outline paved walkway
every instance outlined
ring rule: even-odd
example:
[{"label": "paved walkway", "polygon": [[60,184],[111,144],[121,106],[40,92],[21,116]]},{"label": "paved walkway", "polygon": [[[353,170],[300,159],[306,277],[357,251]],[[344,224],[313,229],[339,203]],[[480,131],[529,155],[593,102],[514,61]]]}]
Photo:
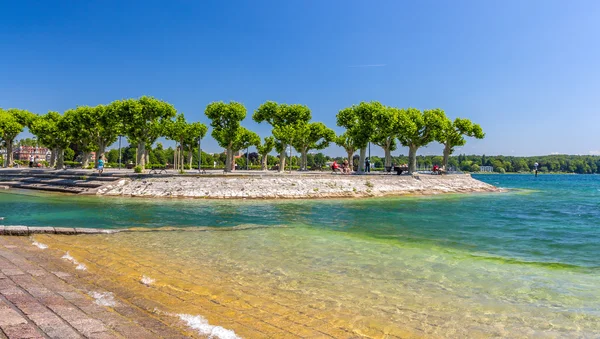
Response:
[{"label": "paved walkway", "polygon": [[[68,272],[73,272],[73,266],[66,262],[47,255],[40,255],[40,250],[31,245],[31,240],[26,237],[14,237],[0,236],[0,338],[126,338],[177,338],[196,337],[194,333],[147,312],[89,284]],[[93,297],[104,296],[104,304]],[[107,302],[113,306],[105,306]]]}]

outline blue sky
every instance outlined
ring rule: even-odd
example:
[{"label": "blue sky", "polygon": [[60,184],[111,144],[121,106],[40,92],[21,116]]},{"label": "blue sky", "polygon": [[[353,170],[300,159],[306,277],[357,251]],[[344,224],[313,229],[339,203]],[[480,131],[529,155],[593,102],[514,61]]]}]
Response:
[{"label": "blue sky", "polygon": [[[362,101],[378,100],[389,106],[444,109],[449,117],[467,117],[482,125],[487,135],[485,140],[470,141],[460,152],[471,154],[538,155],[557,153],[581,154],[600,153],[600,1],[311,1],[307,0],[255,1],[3,1],[0,5],[0,108],[18,107],[42,114],[50,110],[62,111],[80,105],[94,105],[122,98],[150,95],[170,102],[191,121],[209,122],[203,112],[208,103],[219,100],[243,102],[248,110],[245,126],[266,137],[270,132],[269,125],[253,123],[251,113],[265,100],[309,105],[315,121],[322,121],[341,134],[342,130],[335,126],[335,115],[340,109]],[[208,151],[221,151],[215,141],[208,137],[202,147]],[[420,154],[441,154],[441,147],[434,144],[421,150]],[[336,146],[326,152],[343,155]],[[376,146],[371,153],[382,154]],[[393,154],[409,152],[401,148]]]}]

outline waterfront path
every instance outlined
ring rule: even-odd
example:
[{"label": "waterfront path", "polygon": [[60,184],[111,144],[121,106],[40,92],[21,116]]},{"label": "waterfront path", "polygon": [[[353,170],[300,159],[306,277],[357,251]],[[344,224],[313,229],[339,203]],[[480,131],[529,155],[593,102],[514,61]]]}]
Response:
[{"label": "waterfront path", "polygon": [[74,269],[70,262],[41,254],[41,249],[31,245],[31,240],[26,237],[12,237],[0,236],[0,338],[130,338],[175,338],[198,337],[194,332],[189,332],[175,322],[163,319],[158,315],[151,314],[87,282],[79,277],[87,273],[83,271],[77,271],[77,275],[72,274]]}]

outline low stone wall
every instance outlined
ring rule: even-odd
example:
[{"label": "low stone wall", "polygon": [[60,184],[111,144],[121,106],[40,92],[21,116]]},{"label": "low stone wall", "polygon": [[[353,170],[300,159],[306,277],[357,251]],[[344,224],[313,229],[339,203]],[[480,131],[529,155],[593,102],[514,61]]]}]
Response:
[{"label": "low stone wall", "polygon": [[330,175],[285,175],[219,176],[169,177],[134,179],[123,179],[118,182],[99,188],[97,194],[111,196],[154,197],[202,198],[221,199],[282,199],[328,198],[341,197],[372,197],[394,195],[484,192],[497,192],[498,188],[474,179],[469,175],[342,175],[334,174]]},{"label": "low stone wall", "polygon": [[77,228],[55,227],[39,227],[17,226],[0,226],[0,235],[28,236],[34,234],[62,234],[66,235],[89,234],[110,234],[119,232],[119,230],[93,229],[95,228]]}]

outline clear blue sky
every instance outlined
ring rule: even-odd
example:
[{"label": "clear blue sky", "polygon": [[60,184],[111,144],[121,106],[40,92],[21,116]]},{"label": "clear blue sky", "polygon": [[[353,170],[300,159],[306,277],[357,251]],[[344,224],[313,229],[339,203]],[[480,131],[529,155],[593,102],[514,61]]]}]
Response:
[{"label": "clear blue sky", "polygon": [[[335,125],[335,115],[340,109],[362,101],[379,100],[384,104],[398,107],[443,108],[450,117],[465,117],[481,124],[487,135],[486,140],[469,142],[460,152],[471,154],[538,155],[554,153],[587,154],[600,152],[600,1],[364,1],[255,0],[245,1],[5,1],[0,4],[0,108],[18,107],[42,114],[50,110],[62,111],[80,105],[94,105],[122,98],[150,95],[170,102],[191,121],[209,122],[203,113],[208,102],[234,100],[244,103],[248,110],[245,126],[266,137],[270,132],[269,125],[258,125],[251,120],[251,113],[265,100],[309,105],[315,121],[321,121],[341,132]],[[208,151],[221,151],[209,136],[202,147]],[[434,145],[421,150],[420,154],[440,154],[441,147]],[[327,153],[342,155],[342,151],[333,146]],[[383,153],[374,146],[373,154]],[[395,154],[408,152],[400,148]]]}]

